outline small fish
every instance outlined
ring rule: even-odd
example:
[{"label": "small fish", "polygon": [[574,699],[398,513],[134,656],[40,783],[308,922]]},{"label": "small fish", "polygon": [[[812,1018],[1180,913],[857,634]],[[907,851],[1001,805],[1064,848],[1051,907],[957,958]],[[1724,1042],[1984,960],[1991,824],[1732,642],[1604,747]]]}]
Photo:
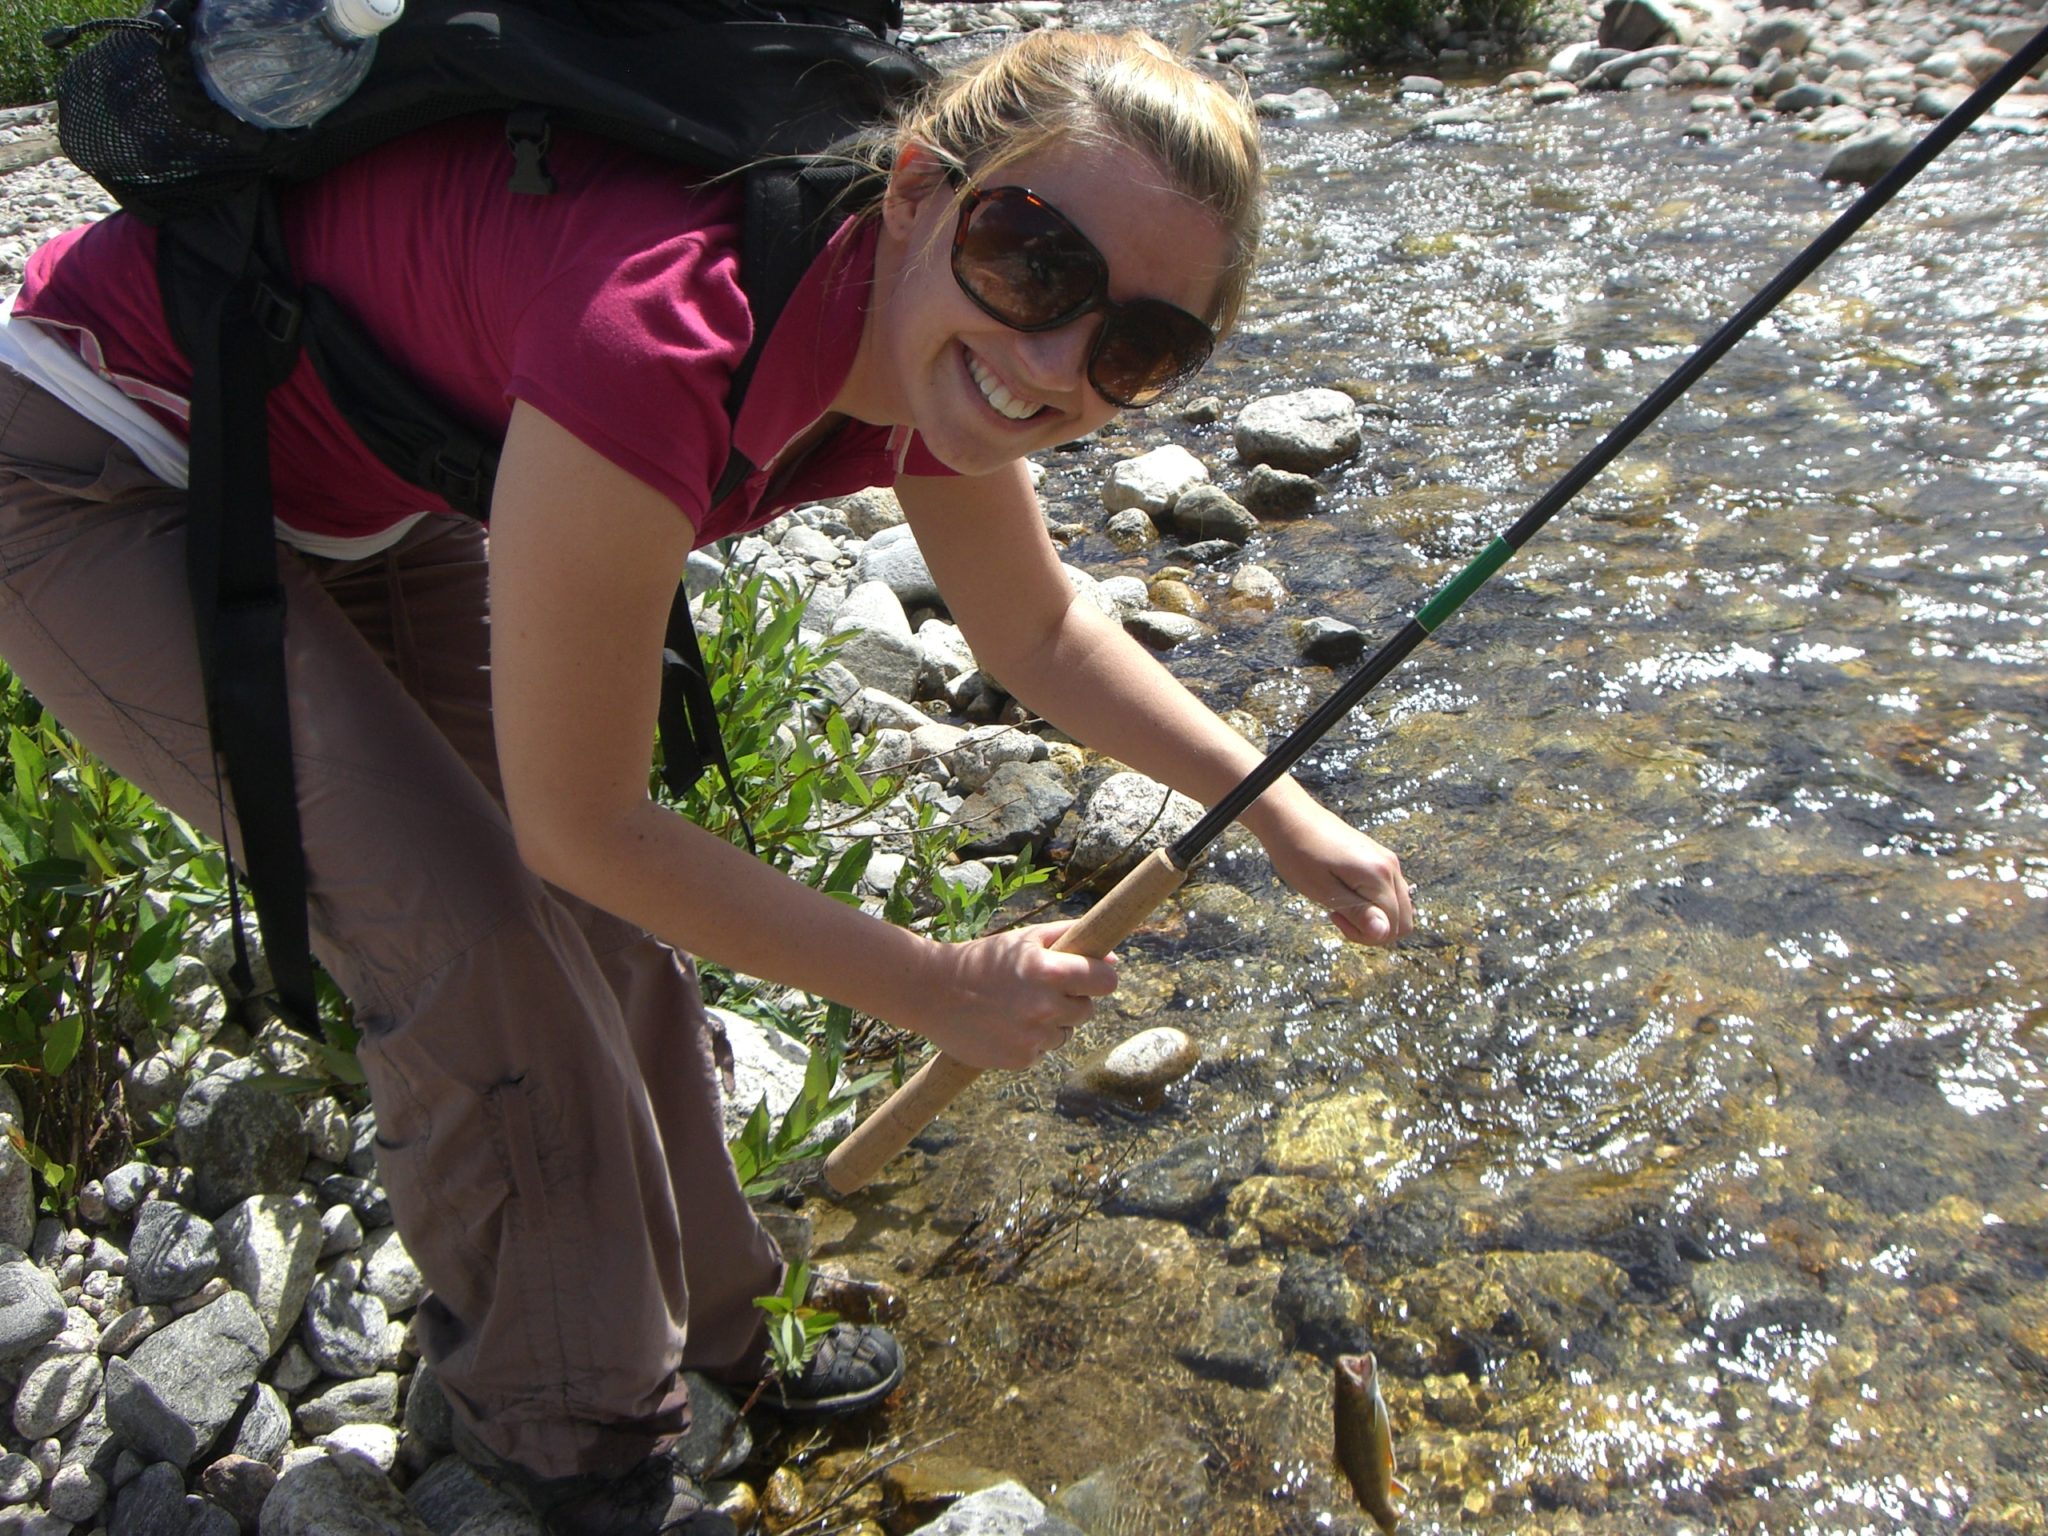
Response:
[{"label": "small fish", "polygon": [[1399,1517],[1389,1498],[1390,1493],[1406,1494],[1405,1488],[1393,1477],[1393,1445],[1388,1413],[1378,1386],[1376,1362],[1371,1354],[1340,1356],[1335,1363],[1334,1400],[1335,1458],[1363,1510],[1376,1522],[1385,1536],[1393,1536]]}]

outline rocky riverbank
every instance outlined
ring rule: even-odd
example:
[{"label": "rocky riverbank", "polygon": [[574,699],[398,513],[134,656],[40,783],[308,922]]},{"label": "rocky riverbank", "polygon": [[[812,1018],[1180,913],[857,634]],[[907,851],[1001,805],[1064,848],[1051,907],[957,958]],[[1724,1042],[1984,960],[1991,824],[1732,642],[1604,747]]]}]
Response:
[{"label": "rocky riverbank", "polygon": [[[339,1086],[285,1101],[251,1081],[263,1072],[318,1076],[305,1044],[273,1030],[252,1038],[225,1024],[214,950],[189,957],[185,995],[207,1048],[188,1059],[143,1055],[127,1076],[130,1103],[175,1105],[179,1131],[145,1161],[108,1171],[81,1195],[74,1223],[35,1219],[27,1168],[0,1149],[0,1315],[10,1421],[0,1432],[0,1531],[65,1532],[532,1532],[533,1522],[446,1453],[446,1410],[407,1336],[419,1283],[377,1193],[367,1118]],[[1085,864],[1092,816],[1106,851],[1130,839],[1104,811],[1114,775],[1038,731],[979,670],[920,581],[920,568],[884,496],[799,513],[742,546],[735,558],[781,570],[811,589],[811,624],[852,637],[841,687],[880,759],[917,776],[937,809],[987,825],[991,859],[1018,835],[1070,846]],[[1076,587],[1163,650],[1212,628],[1286,624],[1306,661],[1355,657],[1363,638],[1301,607],[1278,574],[1241,563],[1242,535],[1261,520],[1313,512],[1320,468],[1358,450],[1344,396],[1225,407],[1237,427],[1231,454],[1206,464],[1170,449],[1104,469],[1101,499],[1050,507],[1062,533],[1082,528],[1146,556],[1147,576],[1095,581],[1076,568]],[[1023,1490],[975,1491],[985,1477],[922,1456],[888,1471],[852,1452],[789,1461],[722,1443],[729,1402],[703,1393],[700,1462],[742,1516],[784,1530],[854,1483],[839,1512],[895,1531],[1105,1530],[1081,1500],[1063,1496],[1050,1516]],[[1694,42],[1626,47],[1627,71],[1565,49],[1556,68],[1578,85],[1670,86],[1738,100],[1697,114],[1704,132],[1789,133],[1819,123],[1827,108],[1776,109],[1793,84],[1763,94],[1687,80]],[[12,276],[36,241],[104,204],[62,161],[35,157],[48,115],[32,108],[0,122],[0,139],[31,146],[0,185],[0,261]],[[1884,59],[1862,81],[1928,43],[1922,66],[1986,20],[1843,11],[1737,14],[1754,25],[1789,15],[1813,29],[1797,59],[1832,59],[1852,33],[1881,34]],[[1444,39],[1435,61],[1447,94],[1407,93],[1426,132],[1456,129],[1434,111],[1547,110],[1565,79],[1492,91],[1459,82],[1480,62],[1473,40]],[[1268,17],[1266,37],[1229,36],[1211,45],[1279,77],[1290,70],[1285,19]],[[1237,1353],[1226,1329],[1249,1305],[1222,1313],[1190,1346],[1218,1361],[1272,1357],[1269,1329]],[[1560,1282],[1523,1258],[1530,1294],[1599,1294],[1609,1276]],[[1657,80],[1631,80],[1644,53],[1675,46]],[[1480,1331],[1462,1318],[1431,1345],[1445,1355]],[[964,7],[932,19],[932,34],[988,17]],[[1138,783],[1133,800],[1140,823],[1159,805],[1159,788]],[[1404,1306],[1435,1283],[1420,1258]],[[1728,63],[1761,75],[1769,48],[1747,64],[1734,44]],[[1135,1179],[1124,1203],[1141,1210],[1151,1183]],[[1268,412],[1293,419],[1277,438],[1261,422]]]}]

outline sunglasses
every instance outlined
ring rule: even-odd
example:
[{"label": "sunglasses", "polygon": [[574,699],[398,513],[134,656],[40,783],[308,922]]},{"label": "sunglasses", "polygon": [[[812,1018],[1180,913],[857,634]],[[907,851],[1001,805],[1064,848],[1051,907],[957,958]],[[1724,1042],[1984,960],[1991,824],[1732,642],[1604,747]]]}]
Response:
[{"label": "sunglasses", "polygon": [[1215,336],[1208,324],[1187,311],[1154,298],[1117,302],[1108,297],[1108,262],[1082,232],[1051,205],[1021,186],[969,190],[965,197],[952,247],[951,268],[961,290],[987,315],[1020,332],[1050,331],[1097,311],[1106,316],[1087,357],[1086,378],[1097,393],[1120,408],[1150,404],[1191,377],[1209,359]]}]

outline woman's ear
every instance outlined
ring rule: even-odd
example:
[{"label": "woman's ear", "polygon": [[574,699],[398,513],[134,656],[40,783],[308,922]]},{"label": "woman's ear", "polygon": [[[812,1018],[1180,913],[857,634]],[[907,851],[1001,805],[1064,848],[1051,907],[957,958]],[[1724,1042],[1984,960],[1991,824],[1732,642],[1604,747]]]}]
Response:
[{"label": "woman's ear", "polygon": [[882,208],[885,225],[895,234],[907,237],[928,197],[948,186],[950,178],[950,163],[928,146],[911,140],[899,150],[891,169]]}]

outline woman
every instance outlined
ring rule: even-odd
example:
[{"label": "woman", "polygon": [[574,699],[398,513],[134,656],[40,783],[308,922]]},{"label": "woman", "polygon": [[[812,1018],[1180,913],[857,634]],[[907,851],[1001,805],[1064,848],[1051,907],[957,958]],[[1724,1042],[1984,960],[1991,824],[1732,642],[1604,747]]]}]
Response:
[{"label": "woman", "polygon": [[[557,137],[554,198],[505,195],[498,124],[454,123],[368,154],[292,197],[285,216],[297,271],[328,288],[449,404],[506,431],[488,541],[384,472],[341,426],[306,365],[272,397],[271,436],[297,770],[317,954],[355,1003],[379,1126],[379,1163],[402,1234],[432,1287],[420,1333],[469,1443],[564,1533],[722,1531],[666,1453],[687,1412],[681,1370],[757,1378],[764,1338],[751,1298],[775,1288],[781,1260],[740,1195],[726,1154],[689,951],[874,1013],[977,1067],[1019,1069],[1061,1043],[1116,982],[1112,963],[1051,951],[1060,923],[949,946],[893,928],[790,881],[648,799],[646,787],[665,611],[688,550],[816,497],[891,482],[948,605],[987,670],[1068,733],[1203,800],[1220,796],[1257,756],[1115,627],[1070,596],[1022,462],[1182,383],[1238,311],[1257,235],[1257,129],[1242,104],[1142,39],[1037,33],[943,83],[876,147],[887,191],[838,232],[778,321],[737,424],[726,421],[723,390],[752,329],[735,276],[735,200],[610,145]],[[155,309],[149,232],[120,215],[40,251],[0,338],[0,651],[41,699],[120,771],[197,821],[215,801],[182,569],[180,391],[190,378]],[[1283,780],[1245,816],[1283,876],[1356,941],[1392,944],[1413,922],[1396,859]],[[789,1395],[796,1409],[860,1408],[895,1384],[901,1357],[881,1331],[844,1329]],[[708,492],[734,445],[764,470],[716,507]]]}]

